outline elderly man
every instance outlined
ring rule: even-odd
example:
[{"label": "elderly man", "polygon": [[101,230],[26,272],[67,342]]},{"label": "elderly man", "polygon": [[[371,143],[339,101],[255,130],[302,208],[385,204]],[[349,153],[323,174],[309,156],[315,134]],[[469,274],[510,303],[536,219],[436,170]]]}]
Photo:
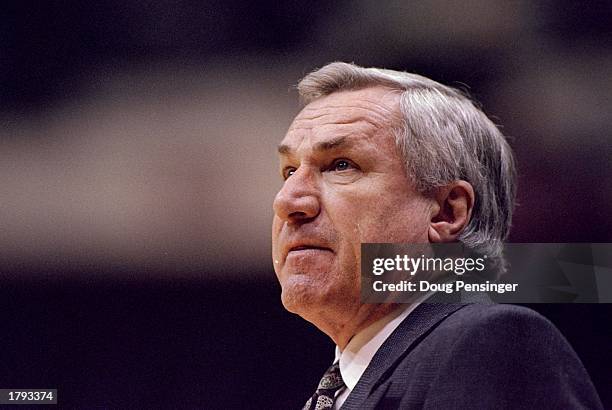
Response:
[{"label": "elderly man", "polygon": [[282,302],[285,308],[315,325],[336,343],[336,358],[304,406],[309,409],[430,408],[598,408],[602,406],[583,366],[562,335],[546,320],[531,310],[507,305],[433,303],[437,295],[408,304],[365,304],[360,297],[360,248],[362,243],[461,243],[472,250],[488,254],[499,271],[504,269],[501,246],[509,231],[515,193],[515,170],[511,150],[496,126],[460,92],[418,75],[334,62],[306,76],[297,87],[306,105],[294,120],[279,147],[281,174],[285,181],[274,201],[273,244],[274,267],[282,288]]}]

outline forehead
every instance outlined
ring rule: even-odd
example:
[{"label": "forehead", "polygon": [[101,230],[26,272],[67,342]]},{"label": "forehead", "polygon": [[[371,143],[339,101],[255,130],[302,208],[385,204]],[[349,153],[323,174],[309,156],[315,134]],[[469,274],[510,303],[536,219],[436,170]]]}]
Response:
[{"label": "forehead", "polygon": [[381,134],[389,134],[390,128],[400,120],[399,105],[399,92],[385,87],[371,87],[363,89],[335,92],[310,103],[296,116],[280,146],[296,149],[305,143],[313,144],[333,137],[346,136],[357,136],[368,139]]}]

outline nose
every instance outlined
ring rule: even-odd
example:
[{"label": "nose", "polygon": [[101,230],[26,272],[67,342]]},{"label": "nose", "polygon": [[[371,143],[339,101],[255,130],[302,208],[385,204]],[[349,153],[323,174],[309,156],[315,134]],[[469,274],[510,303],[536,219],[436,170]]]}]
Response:
[{"label": "nose", "polygon": [[320,201],[319,190],[317,186],[316,176],[305,167],[301,166],[286,180],[283,186],[276,196],[273,205],[274,213],[281,219],[287,222],[296,224],[303,223],[316,218],[320,211]]}]

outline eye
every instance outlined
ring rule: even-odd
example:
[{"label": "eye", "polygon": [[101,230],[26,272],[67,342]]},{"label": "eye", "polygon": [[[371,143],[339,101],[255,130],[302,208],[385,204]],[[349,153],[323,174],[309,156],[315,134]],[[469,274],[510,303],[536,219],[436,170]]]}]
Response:
[{"label": "eye", "polygon": [[352,168],[357,168],[353,163],[348,160],[344,159],[338,159],[334,161],[333,161],[330,167],[329,168],[330,171],[335,171],[339,172],[346,171]]},{"label": "eye", "polygon": [[286,167],[282,172],[284,180],[285,180],[294,174],[296,170],[296,168],[292,167]]}]

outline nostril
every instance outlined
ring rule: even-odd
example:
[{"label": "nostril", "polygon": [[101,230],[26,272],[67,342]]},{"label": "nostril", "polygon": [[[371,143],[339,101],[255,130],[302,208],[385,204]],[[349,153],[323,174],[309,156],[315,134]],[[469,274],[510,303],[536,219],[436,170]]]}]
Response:
[{"label": "nostril", "polygon": [[302,220],[308,218],[307,214],[305,212],[297,211],[289,214],[289,218],[291,219]]},{"label": "nostril", "polygon": [[310,214],[306,212],[297,211],[290,214],[288,218],[288,223],[291,224],[300,225],[304,224],[309,223],[315,220],[317,216],[317,214]]}]

